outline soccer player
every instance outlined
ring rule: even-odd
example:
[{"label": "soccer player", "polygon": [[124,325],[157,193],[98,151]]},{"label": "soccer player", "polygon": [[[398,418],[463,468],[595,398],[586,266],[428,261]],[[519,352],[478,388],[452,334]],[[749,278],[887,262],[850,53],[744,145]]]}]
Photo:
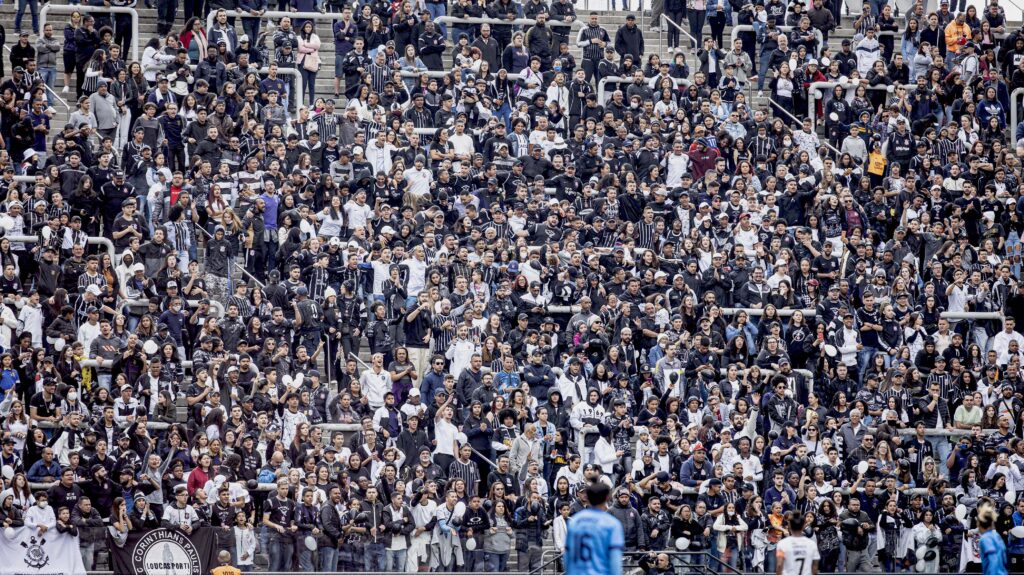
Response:
[{"label": "soccer player", "polygon": [[790,521],[790,535],[779,542],[776,552],[776,575],[818,575],[818,563],[821,558],[816,544],[803,534],[804,522],[804,516],[799,513],[794,513]]},{"label": "soccer player", "polygon": [[624,547],[624,531],[621,523],[607,511],[607,502],[610,492],[609,487],[603,483],[597,482],[587,487],[585,493],[591,507],[574,515],[568,523],[565,554],[567,575],[622,575],[622,555]]},{"label": "soccer player", "polygon": [[982,575],[1007,575],[1008,571],[1006,563],[1007,549],[1003,539],[994,528],[994,522],[996,514],[995,508],[990,500],[985,499],[978,506],[977,522],[978,530],[980,534],[979,547],[982,565]]}]

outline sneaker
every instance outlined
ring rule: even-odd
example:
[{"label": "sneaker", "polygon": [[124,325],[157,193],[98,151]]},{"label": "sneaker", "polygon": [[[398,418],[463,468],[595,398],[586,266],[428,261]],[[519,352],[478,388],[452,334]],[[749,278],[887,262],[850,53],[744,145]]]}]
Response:
[{"label": "sneaker", "polygon": [[759,90],[757,94],[758,99],[759,98],[763,98],[764,96],[764,94],[763,90]]},{"label": "sneaker", "polygon": [[650,31],[655,32],[659,32],[661,31],[660,27],[656,26],[650,28]]},{"label": "sneaker", "polygon": [[65,85],[62,89],[62,93],[67,94],[69,91],[69,87]]}]

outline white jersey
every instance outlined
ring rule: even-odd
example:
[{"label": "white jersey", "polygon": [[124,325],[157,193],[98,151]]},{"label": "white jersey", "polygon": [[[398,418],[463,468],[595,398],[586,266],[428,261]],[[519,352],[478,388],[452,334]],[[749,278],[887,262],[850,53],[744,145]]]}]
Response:
[{"label": "white jersey", "polygon": [[778,543],[776,554],[777,560],[783,563],[782,575],[812,575],[812,565],[814,561],[820,560],[820,555],[816,544],[809,538],[802,536],[793,536],[785,538]]}]

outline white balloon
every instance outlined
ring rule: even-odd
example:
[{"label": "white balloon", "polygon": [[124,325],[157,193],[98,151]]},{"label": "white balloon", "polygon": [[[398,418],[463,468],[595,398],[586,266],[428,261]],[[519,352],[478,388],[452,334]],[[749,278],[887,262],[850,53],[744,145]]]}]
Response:
[{"label": "white balloon", "polygon": [[963,504],[958,504],[955,509],[954,515],[958,520],[963,521],[967,516],[968,511],[966,506]]},{"label": "white balloon", "polygon": [[838,349],[834,346],[830,344],[825,344],[824,348],[826,353],[830,357],[836,357],[838,354]]},{"label": "white balloon", "polygon": [[857,470],[858,474],[862,474],[866,473],[869,467],[869,465],[867,461],[861,461],[857,466]]},{"label": "white balloon", "polygon": [[317,548],[317,543],[315,538],[311,536],[307,536],[304,540],[305,547],[310,551],[315,551]]},{"label": "white balloon", "polygon": [[464,502],[461,501],[456,504],[452,514],[452,519],[459,520],[463,517],[466,510],[466,506]]},{"label": "white balloon", "polygon": [[62,338],[59,338],[54,341],[53,345],[55,350],[59,352],[63,350],[66,345],[66,341]]},{"label": "white balloon", "polygon": [[300,231],[305,234],[311,234],[314,230],[311,224],[306,220],[302,220],[300,223]]},{"label": "white balloon", "polygon": [[690,544],[690,540],[684,537],[676,538],[675,544],[676,550],[684,551],[689,549]]},{"label": "white balloon", "polygon": [[147,340],[143,345],[143,351],[148,355],[152,355],[157,353],[159,349],[157,343],[151,340]]},{"label": "white balloon", "polygon": [[789,65],[791,70],[795,70],[797,67],[797,62],[794,58],[789,61]]},{"label": "white balloon", "polygon": [[1010,534],[1018,538],[1024,538],[1024,525],[1020,526],[1017,526],[1011,529]]},{"label": "white balloon", "polygon": [[14,529],[15,528],[9,527],[4,530],[4,536],[8,539],[12,539],[15,537],[16,533]]},{"label": "white balloon", "polygon": [[475,538],[470,538],[466,539],[466,543],[465,546],[466,550],[471,551],[475,550],[477,546]]},{"label": "white balloon", "polygon": [[833,112],[834,113],[831,113],[829,117],[831,121],[836,122],[840,121],[839,120],[839,117],[837,113]]},{"label": "white balloon", "polygon": [[824,95],[822,91],[820,90],[815,90],[814,95],[815,99],[819,99],[823,98]]},{"label": "white balloon", "polygon": [[822,58],[820,63],[822,68],[826,68],[829,67],[830,63],[831,62],[829,58],[825,57],[823,58]]},{"label": "white balloon", "polygon": [[5,480],[10,480],[14,477],[15,473],[13,467],[9,465],[4,465],[0,468],[0,472]]},{"label": "white balloon", "polygon": [[281,380],[285,387],[290,387],[292,384],[293,380],[290,374],[285,374],[281,379]]},{"label": "white balloon", "polygon": [[845,84],[849,83],[849,78],[846,76],[841,76],[838,81],[838,83],[842,84],[846,85]]},{"label": "white balloon", "polygon": [[1010,491],[1009,491],[1004,495],[1004,500],[1011,504],[1015,502],[1016,498],[1016,492]]},{"label": "white balloon", "polygon": [[293,381],[293,385],[296,387],[301,387],[304,377],[304,376],[301,372],[294,377]]}]

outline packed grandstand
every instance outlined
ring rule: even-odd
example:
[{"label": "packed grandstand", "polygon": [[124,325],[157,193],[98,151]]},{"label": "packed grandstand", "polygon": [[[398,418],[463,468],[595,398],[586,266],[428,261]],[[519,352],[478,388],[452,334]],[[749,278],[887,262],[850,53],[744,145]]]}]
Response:
[{"label": "packed grandstand", "polygon": [[997,2],[709,0],[611,0],[598,11],[572,0],[279,0],[91,0],[83,5],[22,0],[0,7],[0,353],[0,574],[310,572],[561,572],[568,518],[587,507],[586,487],[600,481],[613,489],[609,510],[624,526],[624,566],[644,573],[776,573],[776,548],[798,513],[820,553],[820,572],[980,572],[978,503],[993,502],[1011,573],[1024,571],[1024,243],[1024,125],[1016,115],[1024,95],[1024,29]]}]

